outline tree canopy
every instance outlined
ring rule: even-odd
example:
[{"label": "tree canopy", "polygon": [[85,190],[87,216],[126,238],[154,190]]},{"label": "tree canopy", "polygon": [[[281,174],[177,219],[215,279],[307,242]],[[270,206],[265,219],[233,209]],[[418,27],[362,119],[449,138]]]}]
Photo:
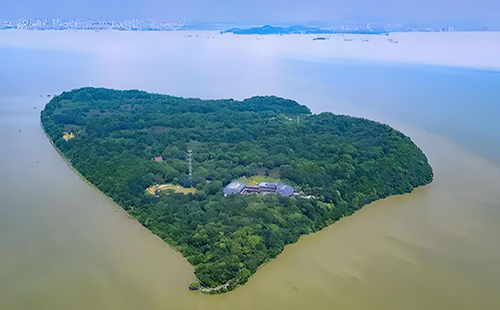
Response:
[{"label": "tree canopy", "polygon": [[[202,288],[223,287],[215,292],[230,290],[246,282],[262,264],[276,257],[286,245],[297,241],[301,235],[317,231],[354,212],[370,202],[393,195],[411,192],[414,188],[432,182],[433,174],[425,155],[408,137],[386,125],[360,118],[324,113],[315,115],[305,106],[294,101],[273,96],[253,97],[242,101],[188,99],[134,90],[122,91],[98,88],[81,88],[53,97],[41,114],[42,126],[57,148],[86,179],[119,204],[143,225],[183,254],[195,268],[195,273]],[[273,195],[222,195],[223,186],[238,178],[252,176],[279,170],[280,178],[308,197],[304,198]],[[146,193],[145,189],[153,184],[169,183],[196,188],[196,192],[185,194],[170,191],[157,197]],[[187,150],[192,150],[192,181],[188,176]],[[73,133],[76,137],[65,142],[62,132]],[[161,155],[164,161],[158,162],[152,159]]]}]

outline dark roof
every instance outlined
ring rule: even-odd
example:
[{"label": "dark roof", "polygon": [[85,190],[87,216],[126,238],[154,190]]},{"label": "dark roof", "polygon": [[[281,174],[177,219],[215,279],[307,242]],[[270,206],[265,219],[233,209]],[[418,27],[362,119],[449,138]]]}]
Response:
[{"label": "dark roof", "polygon": [[235,181],[236,182],[232,182],[226,186],[223,190],[224,195],[237,194],[241,193],[246,186],[247,185],[243,182]]},{"label": "dark roof", "polygon": [[287,185],[283,183],[277,183],[276,192],[281,195],[284,196],[291,196],[294,192],[294,188],[291,186]]}]

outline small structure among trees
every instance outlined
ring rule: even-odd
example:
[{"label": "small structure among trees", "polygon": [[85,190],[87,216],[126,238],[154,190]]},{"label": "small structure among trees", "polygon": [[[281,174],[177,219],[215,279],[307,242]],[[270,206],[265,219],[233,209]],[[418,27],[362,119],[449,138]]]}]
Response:
[{"label": "small structure among trees", "polygon": [[76,136],[72,133],[63,132],[63,138],[66,142],[75,137]]}]

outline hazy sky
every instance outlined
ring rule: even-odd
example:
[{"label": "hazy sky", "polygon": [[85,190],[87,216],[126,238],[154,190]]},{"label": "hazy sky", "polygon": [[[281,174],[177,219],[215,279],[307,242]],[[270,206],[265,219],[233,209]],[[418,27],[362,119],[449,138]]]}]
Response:
[{"label": "hazy sky", "polygon": [[0,18],[15,19],[22,17],[45,18],[49,17],[70,18],[78,18],[95,17],[108,20],[142,19],[183,20],[190,22],[228,22],[251,23],[287,23],[317,21],[335,22],[339,21],[382,22],[431,23],[445,21],[461,21],[477,23],[497,23],[500,19],[500,0],[307,0],[249,0],[245,1],[229,0],[116,0],[20,0],[14,1],[0,0]]}]

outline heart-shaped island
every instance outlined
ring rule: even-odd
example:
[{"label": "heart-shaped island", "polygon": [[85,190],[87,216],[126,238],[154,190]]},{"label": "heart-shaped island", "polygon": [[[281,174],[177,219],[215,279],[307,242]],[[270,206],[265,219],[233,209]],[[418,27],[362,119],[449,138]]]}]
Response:
[{"label": "heart-shaped island", "polygon": [[41,114],[42,126],[54,145],[77,172],[120,205],[134,218],[185,256],[194,267],[198,281],[189,285],[189,289],[199,289],[205,293],[219,293],[231,290],[245,283],[261,265],[275,258],[287,244],[296,242],[300,236],[317,231],[354,212],[369,203],[392,195],[409,193],[416,187],[430,183],[434,177],[425,155],[407,136],[386,125],[365,119],[328,113],[312,114],[309,108],[294,101],[273,96],[253,97],[242,101],[188,99],[134,90],[122,91],[98,88],[81,88],[53,97]]}]

